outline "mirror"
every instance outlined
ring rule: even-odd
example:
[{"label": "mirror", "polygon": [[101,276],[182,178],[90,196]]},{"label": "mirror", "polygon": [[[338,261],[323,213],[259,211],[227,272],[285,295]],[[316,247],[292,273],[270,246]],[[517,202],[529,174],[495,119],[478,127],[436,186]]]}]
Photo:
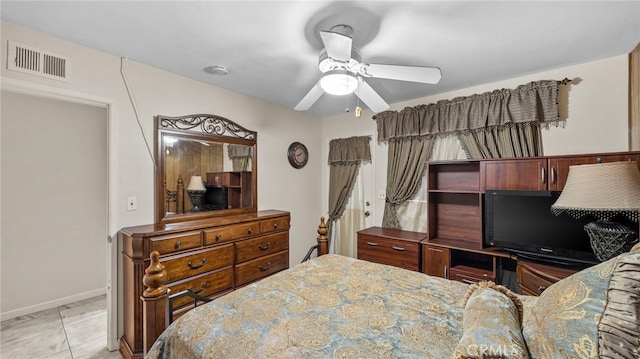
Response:
[{"label": "mirror", "polygon": [[168,223],[257,211],[256,132],[248,130],[229,120],[215,115],[190,115],[179,117],[156,116],[156,131],[155,142],[157,166],[156,171],[156,223]]}]

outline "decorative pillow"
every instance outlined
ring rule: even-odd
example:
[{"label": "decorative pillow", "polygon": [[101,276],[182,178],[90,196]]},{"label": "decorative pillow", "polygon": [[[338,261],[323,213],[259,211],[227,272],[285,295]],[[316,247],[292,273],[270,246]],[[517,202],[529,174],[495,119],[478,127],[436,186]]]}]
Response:
[{"label": "decorative pillow", "polygon": [[491,282],[481,282],[476,285],[472,285],[467,294],[467,298],[463,315],[463,334],[453,354],[454,359],[491,358],[528,358],[527,351],[520,327],[521,321],[522,305],[517,296],[504,287]]},{"label": "decorative pillow", "polygon": [[523,318],[522,332],[531,357],[552,359],[559,358],[598,358],[598,324],[603,313],[606,300],[606,293],[613,271],[622,255],[583,270],[552,285],[537,298],[534,305],[526,306]]},{"label": "decorative pillow", "polygon": [[616,358],[635,359],[639,357],[640,345],[640,246],[636,245],[630,253],[621,256],[614,270],[607,293],[607,301],[603,315],[598,325],[599,331],[599,354],[601,358]]}]

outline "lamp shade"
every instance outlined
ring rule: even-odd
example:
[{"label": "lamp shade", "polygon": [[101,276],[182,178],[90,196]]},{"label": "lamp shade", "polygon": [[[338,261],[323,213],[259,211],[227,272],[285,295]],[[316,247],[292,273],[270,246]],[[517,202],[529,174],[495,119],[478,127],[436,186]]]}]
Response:
[{"label": "lamp shade", "polygon": [[191,178],[189,184],[187,188],[188,191],[206,191],[206,189],[204,186],[201,176],[191,176]]},{"label": "lamp shade", "polygon": [[570,166],[567,181],[559,198],[552,206],[552,211],[555,215],[565,212],[576,218],[588,215],[592,215],[599,219],[607,220],[621,214],[637,222],[640,205],[640,173],[635,162],[627,161],[595,164]]},{"label": "lamp shade", "polygon": [[358,84],[357,78],[345,70],[332,70],[324,73],[324,74],[320,81],[320,87],[326,92],[333,95],[346,95],[351,93],[357,88]]}]

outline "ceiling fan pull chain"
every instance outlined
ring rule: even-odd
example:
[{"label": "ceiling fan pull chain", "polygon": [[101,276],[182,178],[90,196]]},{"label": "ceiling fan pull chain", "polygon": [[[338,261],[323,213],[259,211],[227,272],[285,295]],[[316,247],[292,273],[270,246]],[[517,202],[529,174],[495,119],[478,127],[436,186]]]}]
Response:
[{"label": "ceiling fan pull chain", "polygon": [[360,97],[360,93],[359,91],[360,87],[358,83],[357,92],[357,105],[355,111],[355,117],[358,118],[361,116],[361,110],[362,110],[360,106],[359,107]]}]

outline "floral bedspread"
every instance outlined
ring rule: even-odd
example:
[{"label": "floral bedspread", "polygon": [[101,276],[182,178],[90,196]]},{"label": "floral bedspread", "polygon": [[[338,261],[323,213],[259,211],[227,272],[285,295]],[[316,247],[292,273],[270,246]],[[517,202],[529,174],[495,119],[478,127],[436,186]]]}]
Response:
[{"label": "floral bedspread", "polygon": [[226,295],[188,312],[175,322],[161,335],[148,353],[147,358],[353,358],[449,358],[462,335],[463,306],[468,285],[393,267],[371,263],[337,255],[325,255],[296,266]]}]

